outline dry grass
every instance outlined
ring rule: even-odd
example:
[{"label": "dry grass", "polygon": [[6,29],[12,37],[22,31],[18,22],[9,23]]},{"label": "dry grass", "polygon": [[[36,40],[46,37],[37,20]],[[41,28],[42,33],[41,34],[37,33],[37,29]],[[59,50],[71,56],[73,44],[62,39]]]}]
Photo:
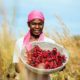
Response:
[{"label": "dry grass", "polygon": [[57,42],[62,45],[68,50],[70,57],[68,64],[67,64],[65,69],[63,69],[65,70],[54,74],[53,75],[53,80],[80,80],[80,60],[79,62],[80,58],[80,35],[76,36],[69,36],[71,35],[70,32],[67,31],[69,31],[65,25],[63,25],[65,24],[60,21],[63,21],[59,19],[61,18],[57,17],[57,19],[59,22],[59,24],[60,22],[62,26],[60,26],[64,28],[62,28],[63,32],[63,35],[65,36],[61,36],[60,33],[56,32],[56,35],[55,36],[59,37],[57,38],[59,39],[55,38],[56,42]]},{"label": "dry grass", "polygon": [[[14,40],[12,36],[10,34],[12,33],[9,32],[7,27],[3,25],[2,28],[2,32],[0,34],[0,78],[2,78],[2,80],[5,80],[5,77],[8,72],[8,69],[11,67],[12,63],[12,59],[14,46],[15,41]],[[13,70],[13,72],[14,72],[14,71]]]},{"label": "dry grass", "polygon": [[[76,37],[78,38],[74,37],[71,37],[69,31],[65,25],[64,24],[59,18],[59,17],[56,16],[59,21],[60,24],[61,22],[60,26],[61,25],[63,26],[61,27],[63,31],[63,36],[59,35],[61,34],[59,33],[55,30],[55,36],[52,35],[52,39],[56,38],[55,39],[57,43],[58,42],[60,44],[61,44],[68,50],[70,57],[68,64],[67,64],[65,69],[63,69],[65,70],[60,72],[54,73],[52,75],[52,80],[80,80],[80,60],[79,62],[80,58],[80,49],[79,51],[80,45],[80,36]],[[7,23],[3,23],[2,28],[2,32],[0,34],[0,78],[2,78],[2,80],[7,80],[6,76],[9,72],[10,74],[10,76],[13,77],[15,73],[14,66],[12,63],[13,52],[14,48],[15,40],[13,36],[12,38],[12,36],[6,24]],[[12,80],[11,78],[10,80]],[[48,36],[48,33],[47,34]]]}]

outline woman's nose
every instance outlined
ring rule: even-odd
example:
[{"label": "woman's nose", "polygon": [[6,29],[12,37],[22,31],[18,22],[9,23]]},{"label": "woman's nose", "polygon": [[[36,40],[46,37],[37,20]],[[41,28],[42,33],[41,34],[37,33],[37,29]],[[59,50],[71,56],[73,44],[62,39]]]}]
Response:
[{"label": "woman's nose", "polygon": [[39,28],[39,24],[35,24],[37,25],[34,27]]}]

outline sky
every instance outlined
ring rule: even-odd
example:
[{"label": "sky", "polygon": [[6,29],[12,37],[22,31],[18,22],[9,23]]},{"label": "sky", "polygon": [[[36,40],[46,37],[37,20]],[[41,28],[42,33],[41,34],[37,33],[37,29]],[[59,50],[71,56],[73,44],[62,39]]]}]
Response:
[{"label": "sky", "polygon": [[[57,19],[56,19],[55,15],[59,16],[61,19],[69,29],[71,34],[74,35],[80,35],[80,9],[79,11],[80,7],[80,0],[2,0],[2,2],[0,2],[1,3],[0,6],[0,25],[2,22],[3,18],[2,13],[3,15],[3,10],[4,8],[7,18],[7,20],[11,29],[15,32],[18,37],[20,33],[24,34],[25,33],[28,31],[28,27],[26,21],[27,23],[27,17],[30,11],[31,12],[33,10],[38,10],[42,11],[45,17],[45,26],[48,32],[51,32],[51,29],[53,32],[53,28],[54,28],[59,31],[62,31],[59,29],[61,29]],[[14,9],[15,11],[15,18],[13,17],[14,13]]]}]

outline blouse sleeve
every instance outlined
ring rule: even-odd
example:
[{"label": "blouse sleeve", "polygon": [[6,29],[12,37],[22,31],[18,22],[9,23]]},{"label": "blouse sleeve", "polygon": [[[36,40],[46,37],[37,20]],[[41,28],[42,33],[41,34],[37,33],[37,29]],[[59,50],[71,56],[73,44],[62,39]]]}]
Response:
[{"label": "blouse sleeve", "polygon": [[17,41],[14,49],[13,58],[13,63],[18,63],[19,61],[20,50],[19,41]]}]

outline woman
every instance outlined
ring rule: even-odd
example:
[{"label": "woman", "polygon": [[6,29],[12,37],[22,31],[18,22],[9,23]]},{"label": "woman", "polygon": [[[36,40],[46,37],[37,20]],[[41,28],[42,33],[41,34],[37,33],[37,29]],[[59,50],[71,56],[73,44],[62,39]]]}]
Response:
[{"label": "woman", "polygon": [[[34,41],[45,41],[54,43],[56,42],[52,40],[44,35],[43,31],[45,18],[44,17],[43,13],[39,11],[35,10],[31,12],[30,13],[28,16],[28,21],[27,22],[29,29],[28,33],[23,37],[19,39],[16,43],[15,50],[14,49],[13,63],[15,64],[15,68],[16,72],[20,73],[22,69],[20,69],[20,64],[19,66],[20,60],[20,58],[19,58],[22,48],[22,47],[26,45],[28,50],[30,50],[30,43]],[[30,71],[31,70],[26,69],[26,76],[25,80],[50,80],[50,78],[49,74],[45,75],[41,75]]]}]

